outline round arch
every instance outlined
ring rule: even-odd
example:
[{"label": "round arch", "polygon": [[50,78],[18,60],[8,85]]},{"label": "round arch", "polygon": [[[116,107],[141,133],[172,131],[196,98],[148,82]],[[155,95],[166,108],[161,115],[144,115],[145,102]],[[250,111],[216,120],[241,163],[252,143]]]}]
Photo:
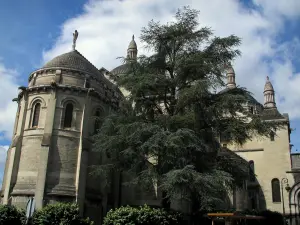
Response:
[{"label": "round arch", "polygon": [[30,103],[29,105],[29,109],[32,109],[33,107],[36,103],[40,103],[41,105],[41,107],[46,107],[46,103],[44,99],[42,97],[36,96],[38,97],[34,97]]},{"label": "round arch", "polygon": [[74,109],[78,110],[80,106],[80,103],[74,98],[70,97],[66,97],[65,99],[64,97],[60,103],[60,106],[63,107],[65,107],[68,103],[72,103],[74,107]]},{"label": "round arch", "polygon": [[300,181],[298,182],[297,182],[292,186],[290,191],[289,192],[289,208],[290,214],[299,214],[300,212],[299,202],[300,192]]}]

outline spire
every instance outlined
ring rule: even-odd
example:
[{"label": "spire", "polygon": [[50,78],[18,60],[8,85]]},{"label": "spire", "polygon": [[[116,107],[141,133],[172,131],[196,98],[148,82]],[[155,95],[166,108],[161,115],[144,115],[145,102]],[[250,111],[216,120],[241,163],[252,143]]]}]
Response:
[{"label": "spire", "polygon": [[137,56],[137,45],[134,39],[134,35],[133,34],[131,42],[129,44],[127,51],[127,58],[132,60],[136,60]]},{"label": "spire", "polygon": [[264,107],[267,108],[276,108],[275,97],[275,93],[272,83],[270,81],[268,75],[267,78],[264,88]]},{"label": "spire", "polygon": [[226,74],[227,82],[226,84],[227,88],[232,89],[232,88],[236,88],[235,77],[235,73],[233,67],[230,65],[229,65],[226,70]]}]

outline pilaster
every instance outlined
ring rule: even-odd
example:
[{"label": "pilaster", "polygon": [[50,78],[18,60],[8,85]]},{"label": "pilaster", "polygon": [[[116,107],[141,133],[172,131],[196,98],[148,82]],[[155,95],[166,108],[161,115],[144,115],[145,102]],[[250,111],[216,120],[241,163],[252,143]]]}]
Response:
[{"label": "pilaster", "polygon": [[55,112],[56,108],[56,89],[52,89],[50,96],[48,105],[47,109],[46,123],[45,121],[44,133],[41,145],[40,154],[40,161],[38,171],[36,186],[35,195],[36,209],[40,209],[43,207],[44,199],[45,188],[47,172],[47,168],[50,148],[51,148],[51,141],[53,129]]},{"label": "pilaster", "polygon": [[[4,193],[3,204],[9,204],[10,192],[11,194],[12,189],[12,185],[14,185],[16,181],[18,170],[21,152],[23,134],[24,132],[26,118],[28,105],[28,95],[27,90],[24,90],[20,92],[19,96],[23,96],[19,100],[19,107],[23,106],[22,112],[18,110],[17,115],[22,115],[21,121],[17,119],[15,123],[17,123],[14,133],[14,137],[11,145],[9,151],[10,156],[9,157],[9,161],[7,161],[8,165],[6,173],[5,182]],[[18,122],[22,122],[21,123],[20,129],[18,129],[19,125]]]},{"label": "pilaster", "polygon": [[91,97],[89,96],[90,92],[93,89],[89,89],[87,93],[83,110],[81,121],[81,130],[80,141],[78,151],[77,167],[76,176],[76,201],[79,207],[80,213],[82,216],[83,214],[85,199],[85,195],[87,174],[88,160],[88,154],[89,154],[87,146],[89,144],[85,144],[85,143],[88,139],[89,134],[88,131],[89,131],[88,127],[89,123],[88,123],[91,110]]}]

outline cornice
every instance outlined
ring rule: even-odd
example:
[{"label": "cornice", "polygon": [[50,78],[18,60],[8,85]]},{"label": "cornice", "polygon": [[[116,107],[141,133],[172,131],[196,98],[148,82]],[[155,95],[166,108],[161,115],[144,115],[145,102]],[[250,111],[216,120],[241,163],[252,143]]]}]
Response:
[{"label": "cornice", "polygon": [[53,85],[41,85],[29,87],[20,87],[21,90],[18,96],[19,101],[22,97],[23,97],[25,93],[27,94],[35,92],[42,92],[40,91],[46,92],[50,90],[55,90],[68,91],[86,94],[89,91],[89,95],[98,99],[107,104],[108,104],[116,110],[119,106],[120,98],[117,98],[119,97],[114,95],[110,97],[104,94],[106,93],[101,93],[92,88],[87,88],[76,86],[64,85],[53,83],[51,84]]}]

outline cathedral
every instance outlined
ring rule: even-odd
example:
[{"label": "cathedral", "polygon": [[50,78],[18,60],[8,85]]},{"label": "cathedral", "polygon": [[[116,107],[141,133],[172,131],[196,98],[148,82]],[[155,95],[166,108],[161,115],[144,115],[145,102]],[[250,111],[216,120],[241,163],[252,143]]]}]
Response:
[{"label": "cathedral", "polygon": [[[117,109],[122,98],[129,93],[124,90],[120,90],[108,77],[109,73],[119,76],[128,72],[128,64],[121,65],[110,71],[103,68],[98,69],[83,56],[75,47],[78,32],[74,32],[73,50],[58,56],[48,62],[41,68],[31,73],[28,80],[28,86],[19,88],[20,92],[14,100],[18,106],[15,122],[12,141],[8,151],[1,193],[1,203],[14,205],[25,208],[29,198],[34,196],[36,209],[40,209],[47,204],[58,202],[76,202],[79,206],[81,214],[89,217],[98,224],[110,208],[126,204],[132,205],[143,204],[156,205],[160,204],[159,196],[144,196],[140,193],[138,199],[134,190],[130,190],[121,186],[121,175],[117,173],[110,190],[103,188],[101,181],[95,177],[90,175],[92,166],[99,162],[99,156],[91,150],[91,137],[100,126],[95,117],[104,116]],[[256,99],[249,95],[249,101],[247,105],[250,113],[261,115],[265,121],[285,121],[286,126],[277,130],[271,130],[269,138],[255,137],[242,146],[234,145],[227,142],[226,138],[220,137],[220,141],[223,147],[230,150],[237,157],[245,161],[249,166],[249,179],[245,184],[243,190],[237,190],[230,195],[230,204],[237,209],[268,209],[284,213],[294,213],[296,208],[289,211],[292,197],[290,189],[296,188],[294,184],[295,177],[293,171],[290,150],[290,126],[288,114],[281,114],[277,109],[275,99],[275,91],[268,77],[263,91],[264,97],[264,104],[259,103]],[[235,72],[232,67],[227,72],[227,87],[223,92],[238,88],[235,81]],[[136,61],[138,49],[133,36],[127,50],[127,58]],[[176,208],[183,206],[175,203],[171,207]],[[286,212],[283,206],[286,202]]]}]

